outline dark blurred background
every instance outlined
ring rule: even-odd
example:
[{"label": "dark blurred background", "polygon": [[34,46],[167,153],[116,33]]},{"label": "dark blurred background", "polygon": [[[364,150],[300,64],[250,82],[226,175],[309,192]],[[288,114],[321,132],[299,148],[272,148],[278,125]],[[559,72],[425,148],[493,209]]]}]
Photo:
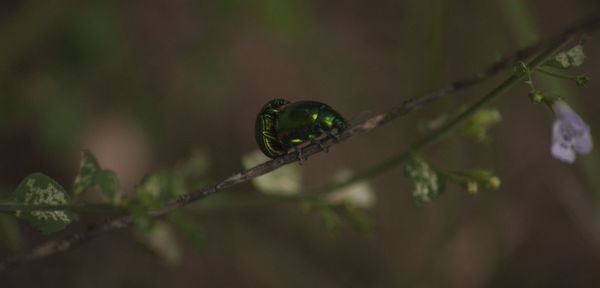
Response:
[{"label": "dark blurred background", "polygon": [[[194,1],[29,1],[5,0],[0,2],[0,196],[7,197],[27,174],[38,171],[55,178],[69,190],[77,172],[81,149],[90,149],[102,166],[116,171],[126,197],[133,197],[134,186],[149,172],[174,166],[198,150],[210,158],[206,179],[219,180],[241,170],[240,157],[256,148],[253,131],[255,115],[263,104],[272,98],[309,99],[327,103],[349,118],[364,112],[379,113],[405,100],[478,71],[503,55],[561,31],[566,26],[600,8],[598,0],[388,1],[218,0]],[[549,156],[551,113],[541,106],[530,104],[524,83],[492,104],[502,112],[502,122],[491,131],[492,141],[484,145],[459,137],[450,137],[423,152],[438,165],[450,169],[490,168],[502,178],[502,188],[472,196],[452,185],[435,203],[418,207],[411,200],[412,185],[399,168],[372,179],[379,201],[367,213],[373,217],[374,230],[366,237],[347,224],[332,236],[314,213],[305,213],[291,204],[214,210],[197,215],[207,234],[209,244],[199,253],[184,241],[182,262],[171,266],[160,261],[135,240],[130,230],[107,234],[67,253],[23,265],[0,274],[0,287],[159,287],[167,285],[225,287],[596,287],[600,280],[600,157],[597,152],[578,158],[575,165],[564,164]],[[507,76],[509,70],[481,85],[426,107],[379,129],[336,146],[327,154],[319,154],[302,166],[306,187],[328,184],[334,172],[345,167],[358,172],[402,150],[419,137],[416,124],[476,100]],[[563,95],[592,127],[592,135],[600,136],[600,92],[600,41],[596,32],[586,44],[587,62],[573,74],[586,72],[592,79],[587,88],[539,76],[535,83],[540,89]],[[28,250],[41,242],[84,229],[86,217],[55,235],[43,236],[24,222],[3,218],[0,257]],[[251,184],[244,184],[222,192],[234,195],[258,194]]]}]

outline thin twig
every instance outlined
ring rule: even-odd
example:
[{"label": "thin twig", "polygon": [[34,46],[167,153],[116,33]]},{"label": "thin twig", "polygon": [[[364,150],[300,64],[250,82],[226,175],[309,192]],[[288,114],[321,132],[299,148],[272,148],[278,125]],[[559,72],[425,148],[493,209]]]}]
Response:
[{"label": "thin twig", "polygon": [[575,80],[581,76],[575,75],[567,75],[558,73],[545,69],[541,68],[543,67],[538,67],[536,70],[547,75],[558,78],[568,80]]},{"label": "thin twig", "polygon": [[7,202],[0,202],[0,212],[16,213],[17,212],[46,211],[58,211],[65,210],[73,212],[94,213],[111,213],[122,214],[127,212],[127,208],[126,204],[100,203],[73,203],[57,205],[50,204],[28,205],[30,204]]},{"label": "thin twig", "polygon": [[[600,16],[596,15],[566,29],[566,30],[555,36],[539,42],[534,45],[518,51],[513,55],[493,64],[481,72],[464,79],[454,82],[447,86],[405,101],[399,106],[386,113],[377,115],[342,132],[339,136],[339,140],[329,139],[322,144],[327,147],[360,134],[366,133],[378,127],[404,115],[429,103],[470,87],[487,79],[496,74],[500,71],[528,58],[543,50],[554,49],[571,37],[579,33],[592,32],[600,27]],[[113,219],[94,229],[72,234],[61,239],[49,241],[23,254],[10,257],[0,261],[0,271],[10,266],[64,252],[104,233],[121,228],[130,227],[133,223],[133,218],[129,216],[124,216]],[[264,163],[229,177],[220,182],[208,186],[199,190],[167,202],[162,209],[148,212],[153,216],[161,216],[173,210],[203,198],[218,191],[244,182],[274,170],[284,165],[297,161],[296,153],[292,153]],[[311,145],[303,149],[302,154],[307,157],[322,151],[318,145]],[[428,144],[439,138],[442,134],[424,138],[420,143],[424,145]],[[506,85],[506,81],[500,86],[502,91],[498,91],[488,94],[484,99],[491,98],[490,94],[495,95],[508,89],[511,85]],[[378,173],[381,167],[368,171],[364,175]],[[481,99],[476,105],[489,101]],[[511,83],[519,79],[512,79]]]}]

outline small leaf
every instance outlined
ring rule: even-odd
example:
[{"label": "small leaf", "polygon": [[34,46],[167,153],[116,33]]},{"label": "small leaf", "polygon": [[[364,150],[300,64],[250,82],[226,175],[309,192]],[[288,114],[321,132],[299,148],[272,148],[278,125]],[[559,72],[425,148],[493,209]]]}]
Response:
[{"label": "small leaf", "polygon": [[102,193],[106,199],[113,203],[118,203],[120,199],[120,194],[118,178],[116,176],[114,172],[105,169],[101,170],[96,159],[88,150],[84,150],[82,153],[81,167],[78,175],[75,180],[73,187],[73,191],[76,198],[78,196],[82,193],[89,190],[95,186],[97,186],[101,189]]},{"label": "small leaf", "polygon": [[[12,199],[17,203],[35,205],[64,205],[69,203],[69,197],[64,188],[55,181],[42,173],[33,173],[24,178],[17,188]],[[49,234],[61,230],[67,225],[72,222],[72,217],[65,211],[56,210],[54,211],[17,211],[16,216],[25,220],[45,234]]]},{"label": "small leaf", "polygon": [[462,133],[466,136],[471,138],[477,141],[482,142],[488,140],[488,131],[490,127],[496,124],[501,121],[501,116],[500,112],[496,109],[481,109],[474,115],[466,121],[462,128]]},{"label": "small leaf", "polygon": [[431,167],[427,161],[421,157],[415,154],[413,154],[411,158],[404,164],[404,173],[413,180],[414,186],[413,195],[413,202],[418,205],[431,202],[440,196],[445,191],[445,179]]},{"label": "small leaf", "polygon": [[143,232],[149,232],[153,225],[153,219],[148,213],[144,206],[137,204],[132,204],[129,208],[129,212],[133,220],[135,226],[138,231]]},{"label": "small leaf", "polygon": [[197,176],[205,173],[208,167],[209,161],[207,156],[205,152],[199,151],[194,151],[190,157],[186,161],[182,163],[177,166],[177,173],[181,174],[185,178],[193,176]]},{"label": "small leaf", "polygon": [[[301,184],[302,176],[300,167],[296,165],[287,165],[281,167],[278,169],[266,174],[253,179],[252,178],[252,183],[256,188],[256,189],[265,194],[290,195],[297,194],[301,189]],[[248,169],[269,160],[261,151],[257,150],[243,156],[242,163],[244,168]]]},{"label": "small leaf", "polygon": [[433,119],[425,121],[422,121],[418,123],[417,128],[418,132],[424,134],[428,133],[437,129],[447,122],[450,117],[450,112],[446,112],[441,114],[437,117]]},{"label": "small leaf", "polygon": [[171,225],[164,221],[157,221],[155,225],[145,234],[138,234],[138,239],[157,256],[163,260],[168,264],[179,264],[181,261],[182,253],[176,238],[174,236],[173,230]]},{"label": "small leaf", "polygon": [[187,193],[187,190],[194,190],[199,189],[207,185],[208,183],[205,173],[209,165],[209,159],[206,153],[202,151],[199,150],[192,152],[191,156],[185,161],[177,165],[173,171],[181,181],[181,183],[185,191],[181,192],[174,192],[178,195],[177,193],[181,193],[182,194]]},{"label": "small leaf", "polygon": [[419,122],[417,126],[417,131],[422,134],[427,134],[436,130],[447,123],[448,121],[456,117],[461,114],[465,111],[466,107],[459,107],[459,108],[444,112],[436,116],[435,118]]},{"label": "small leaf", "polygon": [[196,221],[188,217],[182,213],[172,212],[169,216],[169,220],[173,222],[187,237],[189,241],[196,250],[201,251],[205,250],[207,243],[207,235],[203,227]]},{"label": "small leaf", "polygon": [[585,56],[583,52],[583,44],[579,44],[566,51],[558,53],[557,55],[544,64],[545,65],[561,69],[569,69],[581,66],[585,60]]},{"label": "small leaf", "polygon": [[516,76],[520,77],[525,75],[529,73],[529,67],[523,62],[517,62],[513,67],[513,74]]},{"label": "small leaf", "polygon": [[113,203],[119,202],[120,198],[119,182],[117,177],[113,171],[107,170],[100,170],[95,173],[94,177],[94,181],[101,189],[103,194],[107,199]]},{"label": "small leaf", "polygon": [[587,87],[587,83],[591,80],[590,77],[585,74],[584,74],[577,76],[574,80],[577,86],[580,87]]},{"label": "small leaf", "polygon": [[173,169],[163,169],[155,172],[150,175],[145,177],[141,184],[136,190],[140,203],[147,207],[154,208],[160,208],[166,200],[189,193],[190,187],[198,187],[205,181],[202,175],[208,167],[208,160],[205,152],[193,152],[191,157],[186,161],[178,165]]},{"label": "small leaf", "polygon": [[96,172],[100,170],[99,164],[95,158],[87,149],[82,152],[82,159],[80,165],[80,170],[75,180],[73,188],[74,195],[77,196],[83,192],[84,192],[95,186],[94,180],[94,176]]},{"label": "small leaf", "polygon": [[177,196],[185,194],[187,191],[183,177],[180,174],[174,173],[168,170],[160,170],[145,178],[141,186],[137,190],[137,194],[139,199],[142,204],[148,207],[157,208],[161,207],[164,201]]},{"label": "small leaf", "polygon": [[323,207],[319,212],[322,222],[327,230],[331,233],[335,233],[336,232],[339,225],[339,216],[331,209],[327,207]]},{"label": "small leaf", "polygon": [[348,214],[348,216],[355,228],[360,232],[366,234],[370,233],[372,231],[373,225],[370,218],[361,210],[348,206],[346,210]]}]

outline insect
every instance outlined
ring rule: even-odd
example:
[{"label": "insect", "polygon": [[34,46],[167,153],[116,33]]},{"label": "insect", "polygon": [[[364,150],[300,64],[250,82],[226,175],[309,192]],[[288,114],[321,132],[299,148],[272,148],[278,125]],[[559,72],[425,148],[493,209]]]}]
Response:
[{"label": "insect", "polygon": [[312,101],[306,101],[292,102],[282,99],[275,99],[268,102],[263,106],[256,119],[255,126],[255,134],[257,143],[262,152],[270,158],[275,158],[287,154],[290,149],[294,148],[298,153],[298,158],[302,161],[301,150],[298,150],[298,146],[308,141],[315,142],[315,139],[325,134],[331,135],[332,130],[337,129],[338,133],[348,127],[346,120],[336,111],[329,106],[323,103]]}]

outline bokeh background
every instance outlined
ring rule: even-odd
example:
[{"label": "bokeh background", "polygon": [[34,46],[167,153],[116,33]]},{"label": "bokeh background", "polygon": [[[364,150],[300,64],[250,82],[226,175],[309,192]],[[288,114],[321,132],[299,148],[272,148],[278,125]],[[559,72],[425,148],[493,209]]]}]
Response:
[{"label": "bokeh background", "polygon": [[[347,117],[381,112],[405,100],[471,74],[503,55],[561,31],[564,27],[600,8],[598,0],[388,1],[218,0],[194,1],[29,1],[5,0],[0,2],[0,194],[5,199],[28,173],[43,172],[69,189],[79,166],[80,149],[90,149],[102,166],[117,172],[124,193],[130,197],[143,176],[158,169],[172,167],[198,152],[208,157],[207,180],[219,180],[241,170],[241,156],[256,149],[253,130],[256,113],[265,102],[273,98],[310,99],[327,103]],[[166,264],[138,243],[131,229],[108,234],[64,254],[22,265],[0,274],[0,287],[159,287],[163,286],[256,287],[595,287],[600,281],[600,155],[596,152],[578,159],[575,165],[562,164],[548,154],[552,114],[544,107],[529,104],[528,88],[524,83],[492,104],[502,112],[502,122],[491,130],[491,142],[482,144],[454,135],[426,149],[424,154],[438,165],[450,169],[491,168],[503,179],[501,189],[473,196],[453,185],[433,204],[416,207],[410,198],[412,186],[399,167],[371,180],[379,201],[368,211],[375,228],[366,236],[347,224],[332,235],[314,213],[306,213],[293,204],[215,209],[195,215],[207,234],[207,248],[198,252],[180,235],[183,254],[180,264]],[[335,171],[345,168],[359,172],[408,147],[418,137],[417,124],[474,101],[508,75],[508,70],[487,82],[415,112],[378,129],[334,147],[328,154],[319,154],[302,166],[304,185],[315,188],[330,182]],[[573,73],[587,73],[592,79],[587,88],[539,76],[535,83],[540,89],[563,95],[592,127],[592,135],[600,135],[600,84],[600,34],[595,33],[585,46],[587,64]],[[2,216],[0,256],[23,252],[46,240],[84,229],[86,222],[104,219],[88,215],[58,234],[45,237],[25,223]],[[232,195],[259,194],[250,183],[221,192]]]}]

